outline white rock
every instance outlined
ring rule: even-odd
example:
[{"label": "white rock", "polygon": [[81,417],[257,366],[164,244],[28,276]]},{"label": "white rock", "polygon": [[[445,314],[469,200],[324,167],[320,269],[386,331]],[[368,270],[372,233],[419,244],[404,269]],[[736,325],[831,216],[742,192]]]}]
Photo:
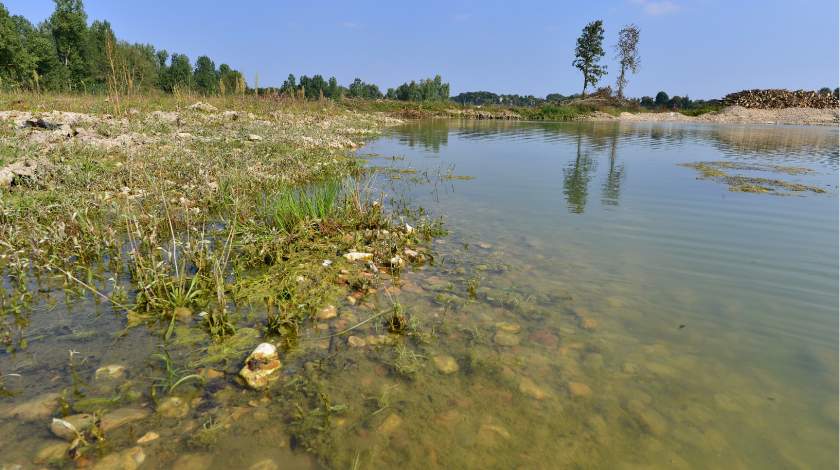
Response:
[{"label": "white rock", "polygon": [[351,252],[343,255],[343,257],[350,261],[363,260],[370,260],[374,257],[372,253]]}]

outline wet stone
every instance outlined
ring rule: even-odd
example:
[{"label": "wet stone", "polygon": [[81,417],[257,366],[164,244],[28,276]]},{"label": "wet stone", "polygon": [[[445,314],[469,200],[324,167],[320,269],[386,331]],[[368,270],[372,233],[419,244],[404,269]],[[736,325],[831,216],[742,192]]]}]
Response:
[{"label": "wet stone", "polygon": [[559,338],[546,330],[540,330],[533,333],[530,337],[531,341],[542,345],[551,348],[557,347],[559,343]]},{"label": "wet stone", "polygon": [[667,424],[664,418],[654,410],[646,409],[636,415],[635,418],[644,429],[651,435],[655,437],[660,437],[665,434],[667,428]]},{"label": "wet stone", "polygon": [[316,318],[320,320],[328,320],[334,318],[338,316],[336,307],[331,305],[318,310],[316,314]]},{"label": "wet stone", "polygon": [[398,451],[402,451],[406,449],[410,443],[410,438],[408,434],[404,431],[398,433],[391,439],[390,444],[391,448]]},{"label": "wet stone", "polygon": [[714,394],[714,399],[716,403],[717,408],[730,412],[744,412],[743,408],[726,395],[718,393],[719,394]]},{"label": "wet stone", "polygon": [[151,442],[158,439],[160,437],[158,433],[152,432],[148,432],[140,438],[138,439],[137,443],[139,444],[143,444]]},{"label": "wet stone", "polygon": [[364,347],[366,343],[365,340],[360,338],[356,336],[351,336],[349,337],[348,338],[348,344],[353,347]]},{"label": "wet stone", "polygon": [[489,447],[498,445],[510,440],[510,434],[504,427],[486,424],[479,427],[476,443],[482,446]]},{"label": "wet stone", "polygon": [[575,382],[570,382],[567,384],[567,388],[570,393],[575,396],[588,396],[592,394],[591,388],[586,385]]},{"label": "wet stone", "polygon": [[54,419],[50,427],[53,434],[62,439],[68,439],[76,434],[65,424],[65,423],[71,426],[77,430],[79,430],[88,425],[93,424],[94,420],[94,414],[85,413],[84,414],[70,415],[62,420]]},{"label": "wet stone", "polygon": [[437,370],[445,374],[449,374],[454,373],[459,371],[459,366],[455,360],[455,359],[450,356],[446,355],[442,355],[440,356],[436,356],[433,361],[435,366]]},{"label": "wet stone", "polygon": [[677,370],[669,366],[657,363],[647,362],[649,363],[645,363],[645,368],[650,372],[658,376],[667,377],[677,377],[679,374]]},{"label": "wet stone", "polygon": [[94,377],[94,381],[104,381],[121,380],[125,378],[127,369],[121,365],[108,365],[110,366],[103,367],[96,370]]},{"label": "wet stone", "polygon": [[56,461],[60,461],[66,459],[69,448],[68,442],[64,441],[50,441],[50,442],[40,447],[33,458],[33,463],[41,465]]},{"label": "wet stone", "polygon": [[589,369],[594,370],[600,370],[604,368],[604,363],[603,358],[601,354],[595,353],[590,353],[584,358],[583,365]]},{"label": "wet stone", "polygon": [[255,463],[248,467],[248,470],[280,470],[280,467],[278,463],[271,459],[266,459]]},{"label": "wet stone", "polygon": [[157,412],[164,417],[169,418],[183,418],[189,413],[190,409],[189,403],[178,397],[168,397],[157,406]]},{"label": "wet stone", "polygon": [[38,397],[29,401],[14,405],[0,405],[0,418],[16,418],[23,421],[33,421],[46,418],[50,416],[57,406],[60,395],[57,393],[50,393]]},{"label": "wet stone", "polygon": [[504,346],[516,346],[520,344],[520,339],[515,335],[503,330],[499,330],[495,335],[493,339],[497,344]]},{"label": "wet stone", "polygon": [[500,322],[495,324],[496,327],[501,330],[511,333],[517,333],[521,330],[519,325],[512,324],[505,322]]},{"label": "wet stone", "polygon": [[546,392],[537,386],[531,379],[527,378],[522,378],[519,385],[519,390],[523,395],[540,400],[553,397],[552,395]]},{"label": "wet stone", "polygon": [[182,454],[170,468],[173,470],[207,470],[211,467],[213,460],[212,455],[200,454]]},{"label": "wet stone", "polygon": [[245,365],[238,375],[245,383],[250,388],[259,390],[265,388],[269,383],[279,377],[279,372],[282,366],[277,353],[276,347],[268,343],[261,343],[245,361]]},{"label": "wet stone", "polygon": [[133,470],[137,469],[139,465],[131,456],[124,452],[121,452],[108,455],[94,465],[92,470]]},{"label": "wet stone", "polygon": [[136,405],[133,405],[121,408],[105,414],[101,419],[102,428],[106,430],[115,429],[128,424],[148,418],[152,413],[150,409]]},{"label": "wet stone", "polygon": [[580,327],[587,330],[593,330],[597,328],[597,322],[593,319],[587,318],[583,318],[580,322]]},{"label": "wet stone", "polygon": [[436,414],[434,420],[435,424],[440,426],[443,425],[450,425],[455,423],[459,421],[460,415],[460,411],[456,409],[446,411],[442,412]]},{"label": "wet stone", "polygon": [[403,420],[401,417],[395,414],[391,414],[378,428],[377,431],[381,434],[389,435],[396,431],[402,424]]}]

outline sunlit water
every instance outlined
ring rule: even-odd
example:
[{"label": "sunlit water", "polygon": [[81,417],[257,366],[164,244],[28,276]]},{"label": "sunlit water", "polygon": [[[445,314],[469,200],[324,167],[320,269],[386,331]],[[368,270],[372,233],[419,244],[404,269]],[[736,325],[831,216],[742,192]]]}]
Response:
[{"label": "sunlit water", "polygon": [[[439,262],[404,274],[401,288],[384,290],[355,306],[342,301],[329,331],[351,326],[396,301],[406,306],[416,336],[379,337],[392,345],[352,346],[346,338],[307,341],[283,354],[284,375],[265,392],[249,392],[232,380],[242,361],[216,368],[228,371],[188,398],[193,404],[180,415],[155,413],[111,431],[103,455],[141,447],[140,467],[250,468],[344,468],[817,469],[838,467],[838,133],[836,129],[612,123],[504,123],[437,121],[403,125],[363,149],[371,165],[434,171],[454,165],[453,175],[475,177],[414,185],[408,173],[384,187],[445,220],[451,235],[427,246]],[[148,393],[151,378],[162,373],[145,363],[159,348],[160,334],[136,329],[120,338],[125,322],[118,311],[91,298],[65,306],[63,292],[42,293],[42,307],[30,316],[27,351],[0,355],[4,390],[23,394],[0,398],[0,409],[68,388],[68,399],[122,394],[93,377],[97,367],[124,364],[131,387],[141,394],[133,408],[152,411]],[[829,192],[796,197],[735,193],[678,163],[727,161],[811,168],[816,173],[804,175],[751,174],[820,186]],[[59,442],[48,427],[57,412],[27,420],[20,414],[0,421],[0,462],[34,469],[45,444]],[[348,409],[332,412],[328,423],[318,414],[316,389]],[[377,320],[346,334],[371,342],[388,330]],[[170,344],[170,353],[180,366],[196,360],[192,348]],[[201,428],[221,426],[210,445],[194,438]],[[415,355],[415,373],[400,372],[400,353]],[[239,326],[261,326],[261,314],[242,309],[248,316]],[[160,438],[137,444],[149,431]],[[70,349],[77,372],[75,382],[70,364]]]}]

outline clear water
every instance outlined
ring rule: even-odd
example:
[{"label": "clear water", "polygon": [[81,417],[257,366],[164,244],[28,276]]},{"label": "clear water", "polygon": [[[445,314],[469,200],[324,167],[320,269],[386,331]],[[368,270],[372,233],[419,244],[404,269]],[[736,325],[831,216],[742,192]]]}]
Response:
[{"label": "clear water", "polygon": [[[103,455],[138,446],[133,440],[153,431],[161,438],[143,445],[143,468],[182,466],[185,458],[199,468],[249,467],[269,458],[282,468],[352,468],[811,469],[838,468],[838,133],[837,129],[626,123],[507,123],[432,121],[404,125],[365,147],[371,165],[421,169],[455,166],[453,174],[476,178],[421,185],[395,180],[392,195],[401,194],[443,218],[452,234],[426,247],[437,255],[438,264],[405,272],[401,289],[384,290],[357,305],[341,303],[339,309],[350,326],[396,301],[406,306],[417,336],[387,337],[388,345],[353,347],[345,339],[301,342],[301,347],[283,352],[284,374],[267,392],[247,392],[232,380],[241,363],[218,368],[230,372],[189,397],[194,405],[180,418],[156,414],[110,432]],[[158,350],[160,335],[139,329],[121,337],[125,319],[91,297],[67,306],[59,290],[40,294],[43,308],[29,317],[30,344],[25,353],[0,354],[4,389],[24,394],[0,398],[0,408],[75,386],[67,352],[74,349],[80,395],[109,396],[92,378],[97,367],[124,364],[131,387],[142,394],[137,403],[148,407],[149,378],[161,373],[145,363]],[[750,173],[823,187],[829,192],[798,197],[735,193],[678,163],[725,161],[810,168],[816,173],[796,176]],[[53,438],[47,425],[54,415],[26,421],[17,416],[0,421],[0,462],[34,468],[34,454]],[[317,389],[348,409],[331,413],[329,425],[321,432]],[[221,424],[212,446],[197,445],[196,430]],[[381,322],[373,321],[353,331],[360,338],[387,334]],[[191,347],[169,345],[177,365],[196,360]],[[446,374],[435,365],[445,356],[453,358],[459,370]],[[407,354],[416,354],[416,373],[399,373]],[[245,310],[248,324],[260,325],[259,309]],[[296,403],[307,416],[294,417]],[[405,157],[392,163],[383,157]]]}]

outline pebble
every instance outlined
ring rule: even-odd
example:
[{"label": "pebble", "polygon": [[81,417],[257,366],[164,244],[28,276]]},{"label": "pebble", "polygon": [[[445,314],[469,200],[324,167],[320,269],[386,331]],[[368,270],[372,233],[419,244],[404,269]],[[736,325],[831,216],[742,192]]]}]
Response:
[{"label": "pebble", "polygon": [[350,336],[347,341],[350,346],[357,347],[364,347],[366,343],[365,340],[360,338],[356,336]]},{"label": "pebble", "polygon": [[38,397],[29,401],[15,405],[0,406],[0,418],[16,418],[23,421],[36,421],[50,416],[57,406],[60,395],[57,393],[50,393]]},{"label": "pebble", "polygon": [[603,445],[607,444],[609,440],[607,429],[607,423],[601,415],[596,415],[587,419],[586,423],[589,428],[593,431],[594,435],[594,439],[596,443]]},{"label": "pebble", "polygon": [[434,418],[434,423],[437,425],[450,425],[455,423],[459,421],[460,416],[460,412],[456,409],[446,411],[437,413]]},{"label": "pebble", "polygon": [[713,395],[717,406],[717,408],[730,412],[742,412],[744,411],[742,407],[733,401],[727,396],[723,394],[718,393]]},{"label": "pebble", "polygon": [[152,432],[148,432],[144,435],[139,439],[138,439],[137,443],[142,444],[150,442],[155,440],[159,438],[160,437],[158,433]]},{"label": "pebble", "polygon": [[483,249],[488,249],[492,247],[492,245],[488,243],[480,242],[475,244],[477,245],[476,246]]},{"label": "pebble", "polygon": [[409,284],[402,287],[402,290],[406,292],[414,294],[418,294],[423,292],[423,289],[419,286],[415,284]]},{"label": "pebble", "polygon": [[516,346],[520,343],[520,339],[515,335],[503,330],[497,332],[493,339],[495,343],[505,346]]},{"label": "pebble", "polygon": [[584,329],[591,330],[592,330],[596,329],[597,325],[596,321],[593,319],[587,318],[585,318],[580,320],[580,327]]},{"label": "pebble", "polygon": [[378,375],[381,376],[385,376],[389,374],[390,372],[390,368],[387,364],[383,363],[379,363],[381,364],[377,364],[374,368],[374,372]]},{"label": "pebble", "polygon": [[335,306],[331,305],[318,310],[316,314],[316,318],[320,320],[328,320],[337,317],[337,310]]},{"label": "pebble", "polygon": [[570,382],[567,384],[567,388],[570,393],[575,396],[588,396],[592,394],[591,388],[586,385],[575,382]]},{"label": "pebble", "polygon": [[505,428],[498,426],[488,424],[484,424],[479,428],[476,442],[480,445],[489,447],[498,445],[510,440],[510,433]]},{"label": "pebble", "polygon": [[396,431],[403,423],[403,419],[399,416],[395,414],[391,414],[378,428],[377,431],[381,434],[389,435]]},{"label": "pebble", "polygon": [[248,470],[279,470],[280,468],[279,464],[274,461],[275,460],[270,459],[266,459],[255,463],[248,468]]},{"label": "pebble", "polygon": [[200,454],[182,454],[171,467],[172,470],[207,470],[211,467],[213,459],[212,455]]},{"label": "pebble", "polygon": [[601,354],[595,353],[587,354],[583,361],[583,365],[588,368],[592,370],[600,370],[604,368],[604,363],[603,358]]},{"label": "pebble", "polygon": [[355,297],[351,296],[347,296],[345,299],[345,301],[352,305],[355,305],[357,301]]},{"label": "pebble", "polygon": [[109,380],[122,379],[126,374],[127,368],[121,365],[110,365],[105,367],[100,368],[95,371],[94,380],[99,381],[105,380]]},{"label": "pebble", "polygon": [[[248,357],[245,361],[245,365],[239,372],[238,377],[242,380],[251,388],[257,390],[265,388],[269,383],[277,378],[282,367],[282,363],[280,362],[276,347],[268,343],[261,343]],[[261,363],[253,368],[249,365],[252,361]]]},{"label": "pebble", "polygon": [[519,385],[519,390],[523,395],[527,396],[541,400],[552,397],[552,395],[544,391],[537,386],[531,379],[527,378],[522,378]]},{"label": "pebble", "polygon": [[651,435],[655,437],[661,437],[667,431],[667,424],[664,418],[660,414],[653,410],[649,409],[646,409],[635,416],[640,425]]},{"label": "pebble", "polygon": [[519,325],[512,324],[505,322],[500,322],[495,324],[495,326],[501,330],[508,331],[506,332],[513,333],[517,333],[521,330]]},{"label": "pebble", "polygon": [[401,451],[406,449],[410,443],[410,439],[408,435],[404,430],[395,435],[390,441],[390,445],[394,450]]},{"label": "pebble", "polygon": [[136,447],[122,452],[111,454],[102,459],[94,465],[92,470],[134,470],[138,468],[139,464],[145,460],[145,455],[140,447]]},{"label": "pebble", "polygon": [[533,333],[530,337],[531,341],[542,345],[551,348],[557,347],[559,343],[559,338],[546,330],[540,330]]},{"label": "pebble", "polygon": [[157,406],[157,412],[164,417],[169,418],[184,418],[190,411],[189,403],[178,397],[168,397]]},{"label": "pebble", "polygon": [[33,463],[41,465],[44,464],[48,464],[53,461],[61,461],[65,460],[67,456],[66,453],[69,448],[68,442],[64,441],[50,441],[50,442],[40,447],[33,459]]},{"label": "pebble", "polygon": [[677,370],[669,366],[657,363],[647,362],[644,367],[649,371],[655,375],[665,377],[676,377],[680,374]]},{"label": "pebble", "polygon": [[433,361],[435,366],[437,370],[445,374],[449,374],[454,373],[459,371],[459,366],[453,357],[446,355],[441,355],[435,357]]}]

